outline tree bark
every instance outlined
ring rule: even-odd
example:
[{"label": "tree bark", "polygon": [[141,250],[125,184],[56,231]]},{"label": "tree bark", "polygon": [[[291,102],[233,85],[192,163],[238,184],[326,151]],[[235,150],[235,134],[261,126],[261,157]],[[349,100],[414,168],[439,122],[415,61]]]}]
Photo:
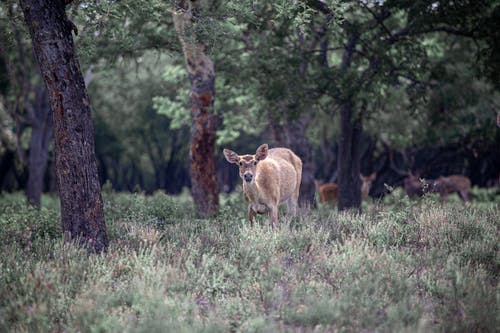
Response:
[{"label": "tree bark", "polygon": [[53,115],[55,142],[57,180],[61,203],[61,218],[64,237],[78,240],[90,249],[99,252],[105,251],[108,244],[105,225],[103,207],[94,149],[93,126],[90,111],[90,103],[77,57],[71,32],[77,28],[67,19],[65,8],[66,0],[21,0],[20,2],[31,37],[35,57],[45,82]]},{"label": "tree bark", "polygon": [[[338,152],[338,168],[337,166],[339,198],[338,199],[338,209],[340,211],[352,208],[360,209],[361,205],[360,180],[360,141],[362,130],[362,114],[354,115],[354,98],[345,86],[347,91],[346,96],[339,98],[340,110],[340,134]],[[356,45],[359,39],[359,35],[355,30],[350,34],[342,56],[342,60],[340,66],[340,72],[346,76],[351,65],[352,57],[354,53]]]},{"label": "tree bark", "polygon": [[178,5],[178,9],[173,16],[175,25],[183,50],[189,79],[191,84],[189,102],[192,120],[190,150],[190,165],[191,191],[198,215],[202,217],[209,217],[217,214],[219,201],[218,194],[218,187],[216,177],[215,149],[217,124],[218,120],[213,111],[215,92],[215,76],[213,63],[206,53],[206,45],[192,36],[186,36],[184,29],[196,20],[196,1],[180,1]]},{"label": "tree bark", "polygon": [[40,86],[35,89],[35,102],[30,116],[31,128],[31,136],[29,148],[28,168],[29,174],[26,193],[29,203],[39,208],[44,181],[44,177],[47,167],[49,155],[49,146],[52,139],[52,121],[47,93],[43,87]]},{"label": "tree bark", "polygon": [[299,156],[303,162],[302,175],[300,187],[299,204],[302,207],[312,208],[316,207],[315,194],[316,191],[314,181],[314,171],[316,168],[312,155],[312,149],[306,137],[306,132],[311,120],[309,115],[306,114],[295,120],[288,118],[285,127],[287,142],[287,146]]},{"label": "tree bark", "polygon": [[352,99],[348,99],[341,107],[340,112],[340,125],[341,129],[340,133],[338,153],[338,187],[339,191],[338,204],[339,211],[354,208],[359,209],[361,206],[360,177],[360,141],[362,130],[361,114],[354,118],[354,108]]},{"label": "tree bark", "polygon": [[4,153],[1,155],[0,160],[0,194],[4,188],[4,183],[9,171],[10,170],[15,168],[14,163],[15,165],[15,151],[8,149],[6,149]]}]

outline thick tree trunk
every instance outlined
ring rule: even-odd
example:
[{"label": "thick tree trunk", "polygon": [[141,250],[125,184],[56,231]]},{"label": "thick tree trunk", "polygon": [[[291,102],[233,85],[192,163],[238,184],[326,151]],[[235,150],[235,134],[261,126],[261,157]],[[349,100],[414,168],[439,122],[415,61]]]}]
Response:
[{"label": "thick tree trunk", "polygon": [[339,191],[338,204],[338,210],[343,210],[353,208],[359,209],[361,205],[360,180],[360,141],[362,130],[361,116],[354,117],[353,102],[351,98],[341,106],[340,114],[341,116],[341,128],[339,141],[338,162],[338,187]]},{"label": "thick tree trunk", "polygon": [[46,85],[53,114],[55,141],[57,179],[61,203],[61,211],[62,229],[65,237],[78,239],[97,253],[107,249],[107,240],[102,200],[94,150],[93,128],[90,111],[90,103],[76,54],[71,32],[76,29],[66,16],[64,0],[21,0],[20,2],[31,37],[35,56]]},{"label": "thick tree trunk", "polygon": [[28,165],[29,175],[26,193],[29,203],[39,208],[41,196],[43,190],[44,178],[47,167],[49,152],[49,146],[52,139],[52,119],[46,90],[42,87],[37,87],[35,94],[35,104],[30,118],[31,122],[31,136],[29,148],[29,152]]},{"label": "thick tree trunk", "polygon": [[217,124],[218,120],[213,111],[215,92],[215,76],[213,63],[206,53],[206,46],[200,41],[196,41],[195,36],[185,36],[185,28],[193,23],[194,18],[195,6],[196,1],[182,1],[178,4],[179,9],[174,15],[174,21],[177,32],[182,45],[189,78],[191,84],[189,101],[192,120],[190,150],[190,165],[191,191],[198,214],[203,217],[216,216],[218,209],[218,187],[216,177],[215,148]]}]

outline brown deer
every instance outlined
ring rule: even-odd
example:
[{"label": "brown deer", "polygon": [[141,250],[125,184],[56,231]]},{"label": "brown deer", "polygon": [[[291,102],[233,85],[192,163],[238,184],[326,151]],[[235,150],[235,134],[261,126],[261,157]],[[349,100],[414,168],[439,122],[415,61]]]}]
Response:
[{"label": "brown deer", "polygon": [[391,152],[389,156],[391,169],[401,176],[405,177],[403,181],[403,187],[407,195],[411,198],[415,196],[422,196],[427,193],[435,192],[434,180],[420,178],[419,172],[415,173],[411,172],[411,168],[414,164],[414,157],[408,158],[404,150],[401,154],[405,165],[409,166],[408,170],[405,171],[397,167],[394,161],[394,158]]},{"label": "brown deer", "polygon": [[404,180],[404,189],[407,195],[411,198],[415,196],[423,196],[424,194],[434,192],[434,185],[435,181],[422,179],[417,175],[413,174],[412,171],[408,171]]},{"label": "brown deer", "polygon": [[[429,179],[420,179],[418,175],[413,174],[411,170],[403,171],[396,166],[393,159],[392,153],[390,156],[390,165],[393,170],[400,175],[406,176],[404,179],[404,187],[405,191],[410,198],[416,196],[416,195],[421,196],[428,193],[440,193],[440,201],[447,201],[448,195],[450,193],[456,192],[466,204],[469,200],[469,192],[471,185],[471,183],[468,177],[461,175],[451,175],[446,177],[442,176],[435,180]],[[414,163],[413,157],[408,159],[405,152],[401,152],[404,163],[412,167]]]},{"label": "brown deer", "polygon": [[362,182],[361,190],[361,194],[362,200],[365,200],[368,196],[371,186],[373,182],[376,178],[377,174],[375,172],[368,176],[364,176],[360,174],[360,178]]},{"label": "brown deer", "polygon": [[223,153],[227,161],[239,165],[239,173],[243,183],[243,191],[245,199],[248,201],[248,219],[252,225],[257,214],[269,213],[270,223],[273,228],[278,224],[278,207],[282,202],[287,204],[288,212],[294,215],[296,214],[302,174],[302,160],[289,149],[285,148],[275,148],[269,149],[267,144],[263,144],[257,148],[255,155],[240,155],[228,149],[224,149]]},{"label": "brown deer", "polygon": [[416,195],[421,196],[428,193],[439,193],[441,201],[446,202],[448,198],[449,193],[457,193],[464,202],[469,202],[469,192],[471,185],[471,183],[468,177],[461,175],[451,175],[446,177],[442,176],[434,180],[419,179],[417,176],[413,175],[410,171],[404,181],[404,187],[407,194],[410,198]]},{"label": "brown deer", "polygon": [[[328,183],[322,184],[317,180],[315,180],[316,189],[319,193],[320,197],[320,203],[328,203],[332,205],[336,205],[338,198],[338,187],[336,183]],[[361,197],[364,201],[368,196],[369,191],[371,187],[372,182],[376,179],[376,173],[373,173],[369,176],[364,176],[360,174],[360,178],[362,182],[361,189]]]},{"label": "brown deer", "polygon": [[461,175],[451,175],[446,177],[442,176],[440,177],[433,183],[433,190],[440,194],[441,200],[447,202],[448,194],[456,192],[462,200],[466,203],[469,201],[469,192],[471,187],[471,183],[469,178],[465,176]]},{"label": "brown deer", "polygon": [[338,199],[338,187],[336,183],[328,183],[322,184],[317,180],[315,180],[316,190],[319,194],[321,204],[322,203],[328,203],[335,206]]}]

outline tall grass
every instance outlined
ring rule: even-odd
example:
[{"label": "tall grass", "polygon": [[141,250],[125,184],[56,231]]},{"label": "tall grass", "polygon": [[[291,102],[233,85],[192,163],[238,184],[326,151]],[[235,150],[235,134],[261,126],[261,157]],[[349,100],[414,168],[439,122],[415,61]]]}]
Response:
[{"label": "tall grass", "polygon": [[0,331],[41,332],[167,332],[272,332],[281,331],[304,332],[336,331],[343,332],[377,331],[388,332],[496,332],[500,329],[498,275],[500,269],[499,250],[499,204],[492,202],[462,206],[459,201],[441,205],[433,197],[413,202],[398,193],[384,202],[367,205],[362,214],[339,213],[326,207],[302,212],[296,219],[280,215],[280,229],[271,231],[265,216],[251,228],[246,221],[246,209],[240,195],[222,196],[221,215],[213,219],[196,219],[189,197],[171,197],[160,193],[150,196],[106,192],[104,196],[110,247],[106,255],[90,256],[76,245],[61,241],[57,200],[46,196],[40,211],[27,207],[21,194],[1,195],[0,200],[0,239],[1,243],[0,282]]}]

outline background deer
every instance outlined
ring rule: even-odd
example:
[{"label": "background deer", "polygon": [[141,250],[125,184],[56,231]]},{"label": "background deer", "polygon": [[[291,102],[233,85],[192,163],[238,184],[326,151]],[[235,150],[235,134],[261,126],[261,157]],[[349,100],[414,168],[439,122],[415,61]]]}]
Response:
[{"label": "background deer", "polygon": [[336,183],[329,183],[321,184],[321,182],[317,180],[315,180],[316,191],[319,193],[319,198],[321,203],[328,203],[335,206],[338,199],[338,187]]},{"label": "background deer", "polygon": [[468,177],[461,175],[451,175],[446,177],[442,176],[437,179],[434,183],[434,191],[439,193],[442,201],[447,201],[448,194],[456,192],[459,196],[464,202],[469,202],[469,192],[471,185],[470,179]]},{"label": "background deer", "polygon": [[361,190],[361,194],[362,200],[365,200],[368,196],[371,186],[373,182],[376,178],[377,174],[375,172],[368,176],[364,176],[360,174],[360,178],[362,182]]},{"label": "background deer", "polygon": [[[446,202],[449,194],[456,192],[462,200],[466,203],[469,201],[469,194],[471,183],[469,178],[463,175],[459,175],[441,176],[435,180],[429,179],[420,179],[418,174],[414,175],[410,169],[406,172],[402,171],[396,167],[391,158],[391,168],[399,174],[407,176],[404,179],[404,187],[405,191],[410,198],[416,196],[414,195],[422,196],[427,193],[439,193],[441,201]],[[407,164],[407,158],[403,153],[403,158]]]},{"label": "background deer", "polygon": [[252,225],[257,214],[269,213],[271,227],[275,228],[278,221],[278,207],[282,202],[287,204],[288,212],[295,216],[296,212],[302,173],[302,162],[300,158],[293,153],[290,149],[284,148],[278,148],[268,149],[268,144],[262,144],[256,151],[255,155],[240,155],[228,149],[222,150],[227,161],[239,165],[239,173],[243,183],[243,191],[245,199],[249,202],[248,209],[248,219]]},{"label": "background deer", "polygon": [[390,155],[390,165],[391,169],[401,176],[405,177],[403,181],[403,187],[407,195],[411,198],[417,196],[422,196],[427,193],[436,192],[435,184],[435,180],[430,179],[426,179],[420,178],[420,172],[413,173],[412,169],[414,165],[414,156],[412,156],[409,159],[404,151],[401,154],[405,167],[406,165],[407,170],[399,169],[394,162],[393,155]]},{"label": "background deer", "polygon": [[403,183],[404,189],[407,195],[411,198],[415,196],[422,196],[427,193],[435,192],[434,185],[435,181],[431,180],[421,179],[417,174],[413,174],[411,170],[406,173]]},{"label": "background deer", "polygon": [[[332,205],[336,205],[338,198],[338,187],[336,183],[328,183],[322,184],[317,180],[315,180],[316,189],[319,194],[321,203],[328,203]],[[363,201],[368,197],[369,191],[371,187],[372,182],[376,179],[376,174],[375,172],[368,176],[364,176],[360,174],[360,178],[362,182],[361,189],[361,195]]]}]

